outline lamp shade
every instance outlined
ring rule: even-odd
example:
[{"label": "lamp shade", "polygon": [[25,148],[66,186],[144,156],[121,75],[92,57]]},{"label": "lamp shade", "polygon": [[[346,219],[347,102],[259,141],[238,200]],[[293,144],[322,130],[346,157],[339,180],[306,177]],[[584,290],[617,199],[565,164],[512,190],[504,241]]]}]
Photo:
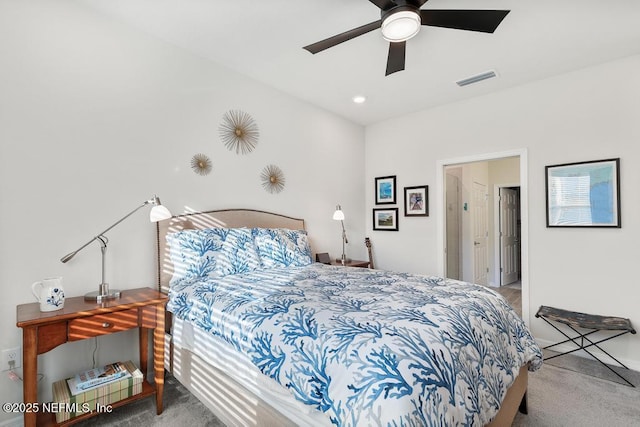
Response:
[{"label": "lamp shade", "polygon": [[333,215],[333,220],[344,220],[345,218],[343,211],[341,209],[340,205],[336,205],[336,210]]},{"label": "lamp shade", "polygon": [[400,42],[408,40],[417,34],[420,29],[421,24],[421,20],[420,16],[417,12],[404,10],[393,13],[384,19],[381,29],[382,33],[384,39],[390,42]]},{"label": "lamp shade", "polygon": [[170,211],[165,206],[161,205],[157,205],[152,207],[149,218],[151,222],[157,222],[170,218],[172,215]]}]

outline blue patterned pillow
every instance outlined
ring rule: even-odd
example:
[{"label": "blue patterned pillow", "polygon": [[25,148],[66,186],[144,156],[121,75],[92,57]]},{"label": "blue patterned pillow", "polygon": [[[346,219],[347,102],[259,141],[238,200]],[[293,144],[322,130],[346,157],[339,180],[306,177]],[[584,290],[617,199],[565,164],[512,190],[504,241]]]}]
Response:
[{"label": "blue patterned pillow", "polygon": [[167,235],[167,242],[170,248],[170,258],[174,266],[174,273],[170,282],[171,286],[185,279],[211,277],[218,277],[251,271],[261,267],[260,259],[253,243],[252,230],[247,228],[241,229],[214,228],[201,230],[185,230]]},{"label": "blue patterned pillow", "polygon": [[205,277],[211,272],[215,271],[215,258],[210,257],[209,252],[214,252],[219,251],[222,247],[222,241],[211,239],[206,230],[184,230],[179,232],[168,234],[166,238],[169,249],[169,255],[174,268],[174,272],[170,281],[170,286],[174,286],[186,279]]},{"label": "blue patterned pillow", "polygon": [[262,264],[266,268],[270,268],[296,266],[304,266],[312,263],[311,252],[306,231],[302,230],[274,229],[256,228],[254,232],[255,245]]},{"label": "blue patterned pillow", "polygon": [[223,244],[221,253],[217,260],[217,266],[216,271],[221,275],[238,274],[255,270],[261,268],[261,261],[255,246],[252,229],[246,228],[236,228],[234,229],[229,229]]}]

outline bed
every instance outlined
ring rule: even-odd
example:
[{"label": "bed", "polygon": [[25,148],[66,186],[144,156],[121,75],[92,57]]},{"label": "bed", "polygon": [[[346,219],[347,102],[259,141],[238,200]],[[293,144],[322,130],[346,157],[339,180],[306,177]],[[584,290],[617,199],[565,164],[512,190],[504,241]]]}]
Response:
[{"label": "bed", "polygon": [[348,268],[311,262],[312,238],[306,234],[303,220],[267,212],[239,209],[179,215],[157,224],[159,290],[169,294],[165,367],[228,426],[484,425],[509,427],[518,409],[525,405],[528,372],[540,368],[543,355],[524,324],[502,297],[486,288],[448,279],[359,268]]}]

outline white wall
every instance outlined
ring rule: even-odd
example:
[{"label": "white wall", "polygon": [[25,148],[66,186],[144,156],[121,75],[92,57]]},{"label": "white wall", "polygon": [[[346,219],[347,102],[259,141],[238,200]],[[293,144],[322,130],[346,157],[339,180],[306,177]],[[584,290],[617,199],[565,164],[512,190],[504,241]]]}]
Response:
[{"label": "white wall", "polygon": [[[22,345],[21,330],[16,327],[15,306],[35,301],[29,287],[35,280],[56,275],[63,276],[67,296],[79,296],[96,289],[100,278],[100,252],[98,243],[87,247],[66,265],[58,259],[81,245],[155,193],[174,212],[240,207],[274,211],[305,219],[314,250],[338,256],[341,251],[340,224],[331,219],[336,203],[342,205],[351,242],[348,256],[361,259],[367,255],[364,243],[364,128],[145,35],[134,32],[72,2],[40,1],[3,1],[0,5],[0,290],[0,349]],[[147,221],[147,211],[137,213],[108,233],[107,280],[113,288],[125,289],[155,285],[155,227]],[[39,357],[40,399],[50,399],[52,382],[91,365],[92,340],[62,346]],[[226,150],[217,133],[223,114],[232,108],[249,112],[259,125],[260,137],[256,151],[245,156]],[[136,358],[135,333],[100,338],[99,364],[126,357]],[[286,187],[282,193],[271,195],[262,188],[259,176],[262,169],[273,162],[285,173]],[[6,375],[0,375],[0,401],[21,402],[22,384],[9,381]],[[205,177],[194,174],[188,165],[193,154],[202,152],[213,160],[213,172]],[[0,414],[0,422],[10,415]]]},{"label": "white wall", "polygon": [[[376,176],[397,174],[399,187],[418,184],[436,185],[436,164],[439,160],[527,149],[529,225],[529,319],[534,335],[543,343],[559,340],[558,334],[540,320],[533,317],[540,305],[550,305],[581,312],[628,317],[637,328],[640,324],[640,292],[636,278],[637,244],[640,237],[640,199],[635,185],[640,182],[640,147],[640,55],[627,58],[481,97],[420,112],[369,126],[366,131],[366,181],[372,186]],[[546,229],[544,167],[548,165],[614,157],[621,157],[621,229]],[[442,202],[431,198],[429,218],[400,218],[398,232],[374,232],[368,219],[368,233],[374,242],[379,267],[433,274],[439,270],[436,219],[442,213]],[[606,344],[611,353],[640,370],[640,335],[626,335]],[[366,192],[368,210],[374,207],[373,192]]]}]

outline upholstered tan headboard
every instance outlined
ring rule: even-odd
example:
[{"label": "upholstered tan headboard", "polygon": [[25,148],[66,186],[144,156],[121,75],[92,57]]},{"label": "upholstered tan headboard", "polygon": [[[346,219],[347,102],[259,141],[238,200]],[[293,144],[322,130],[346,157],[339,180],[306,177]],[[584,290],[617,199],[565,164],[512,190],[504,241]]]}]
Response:
[{"label": "upholstered tan headboard", "polygon": [[169,254],[169,249],[166,243],[166,235],[187,229],[257,227],[264,228],[285,228],[295,230],[305,229],[304,220],[268,212],[248,209],[229,209],[179,215],[157,223],[158,276],[158,287],[160,292],[169,293],[169,282],[173,273],[173,266]]}]

